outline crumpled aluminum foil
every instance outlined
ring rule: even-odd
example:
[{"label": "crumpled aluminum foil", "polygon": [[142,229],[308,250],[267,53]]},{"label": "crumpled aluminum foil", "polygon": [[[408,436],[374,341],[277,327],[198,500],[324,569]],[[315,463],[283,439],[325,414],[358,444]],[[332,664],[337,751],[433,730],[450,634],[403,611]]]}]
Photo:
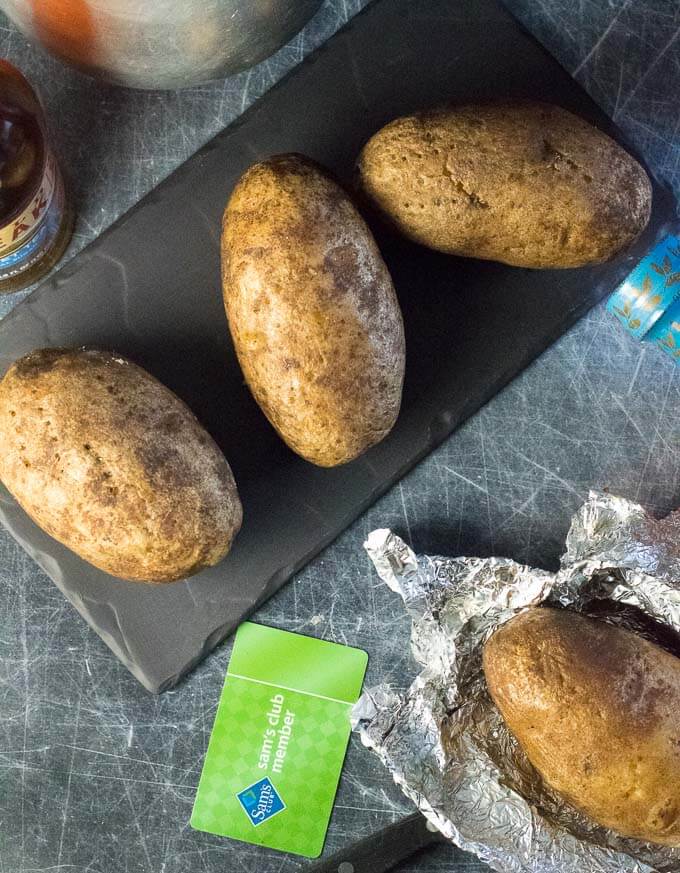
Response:
[{"label": "crumpled aluminum foil", "polygon": [[560,570],[555,575],[505,559],[451,558],[418,556],[398,537],[386,529],[372,532],[365,546],[381,578],[402,597],[413,619],[412,646],[415,658],[424,668],[403,698],[383,685],[365,692],[353,711],[353,722],[365,745],[378,755],[406,794],[442,833],[463,849],[473,852],[496,870],[517,873],[639,873],[680,871],[680,851],[627,839],[594,824],[545,786],[502,721],[487,692],[481,664],[481,649],[493,631],[523,608],[545,602],[559,604],[635,630],[678,654],[676,632],[680,633],[680,511],[659,522],[648,517],[640,506],[617,497],[593,492],[572,521]]}]

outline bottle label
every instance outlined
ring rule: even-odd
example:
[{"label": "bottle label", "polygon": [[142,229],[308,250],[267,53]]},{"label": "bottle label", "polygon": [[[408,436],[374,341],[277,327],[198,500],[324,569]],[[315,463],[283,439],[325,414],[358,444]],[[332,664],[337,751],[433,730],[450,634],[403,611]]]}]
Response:
[{"label": "bottle label", "polygon": [[51,153],[48,153],[42,181],[36,193],[23,212],[10,223],[0,228],[0,258],[18,249],[33,236],[50,207],[57,188],[58,174],[55,161]]}]

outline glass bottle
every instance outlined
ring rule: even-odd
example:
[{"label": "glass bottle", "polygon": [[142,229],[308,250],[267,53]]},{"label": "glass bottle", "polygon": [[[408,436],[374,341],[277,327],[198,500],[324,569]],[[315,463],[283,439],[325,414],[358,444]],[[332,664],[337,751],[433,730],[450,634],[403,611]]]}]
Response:
[{"label": "glass bottle", "polygon": [[73,225],[73,215],[66,202],[63,181],[48,141],[44,114],[37,96],[23,75],[7,61],[0,59],[0,293],[18,290],[34,282],[48,272],[61,256],[70,239]]}]

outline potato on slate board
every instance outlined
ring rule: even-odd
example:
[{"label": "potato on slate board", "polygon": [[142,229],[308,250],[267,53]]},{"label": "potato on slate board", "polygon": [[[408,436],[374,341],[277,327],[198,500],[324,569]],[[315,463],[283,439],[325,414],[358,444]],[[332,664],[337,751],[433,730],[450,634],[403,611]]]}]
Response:
[{"label": "potato on slate board", "polygon": [[391,278],[367,226],[344,191],[314,163],[299,155],[280,155],[252,166],[241,178],[228,203],[223,219],[222,262],[224,300],[234,345],[247,382],[262,410],[290,448],[307,460],[323,467],[347,463],[384,438],[393,426],[400,408],[405,358],[403,321]]},{"label": "potato on slate board", "polygon": [[167,582],[186,577],[223,559],[241,525],[242,509],[230,467],[215,443],[183,402],[147,372],[127,360],[102,351],[47,349],[33,352],[15,363],[0,383],[0,480],[39,527],[87,561],[114,576],[136,581]]},{"label": "potato on slate board", "polygon": [[559,107],[543,103],[521,103],[469,105],[423,113],[397,119],[376,133],[363,149],[357,167],[359,184],[378,210],[409,239],[442,252],[533,268],[557,268],[576,267],[608,260],[633,242],[650,220],[652,186],[643,168],[612,139],[580,118]]},{"label": "potato on slate board", "polygon": [[488,640],[483,653],[483,665],[489,691],[507,725],[547,784],[596,822],[624,836],[671,846],[680,846],[680,659],[631,631],[564,610],[540,607],[525,611],[501,627]]}]

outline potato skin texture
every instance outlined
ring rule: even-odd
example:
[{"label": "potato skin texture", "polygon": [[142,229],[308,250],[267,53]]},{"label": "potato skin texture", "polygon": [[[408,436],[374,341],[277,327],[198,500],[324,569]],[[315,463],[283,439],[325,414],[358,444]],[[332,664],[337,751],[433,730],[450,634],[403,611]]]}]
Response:
[{"label": "potato skin texture", "polygon": [[241,526],[242,509],[231,470],[220,450],[183,402],[147,372],[127,360],[102,351],[47,349],[33,352],[15,363],[0,383],[0,479],[31,518],[52,537],[101,570],[124,579],[148,582],[167,582],[182,579],[222,560]]},{"label": "potato skin texture", "polygon": [[403,321],[391,279],[368,227],[344,191],[314,163],[299,155],[278,155],[251,167],[240,179],[223,214],[222,265],[224,300],[233,341],[247,384],[269,421],[292,450],[316,465],[328,467],[349,462],[388,435],[400,410],[405,358]]},{"label": "potato skin texture", "polygon": [[643,168],[612,139],[582,119],[555,105],[531,102],[459,106],[397,119],[379,131],[365,146],[357,163],[358,181],[365,194],[399,231],[417,243],[446,253],[496,261],[527,268],[569,268],[606,261],[633,242],[650,220],[652,186]]},{"label": "potato skin texture", "polygon": [[518,615],[496,631],[484,647],[483,664],[489,691],[506,723],[545,782],[598,823],[628,837],[669,846],[680,846],[680,660],[634,632],[564,610],[536,607]]}]

